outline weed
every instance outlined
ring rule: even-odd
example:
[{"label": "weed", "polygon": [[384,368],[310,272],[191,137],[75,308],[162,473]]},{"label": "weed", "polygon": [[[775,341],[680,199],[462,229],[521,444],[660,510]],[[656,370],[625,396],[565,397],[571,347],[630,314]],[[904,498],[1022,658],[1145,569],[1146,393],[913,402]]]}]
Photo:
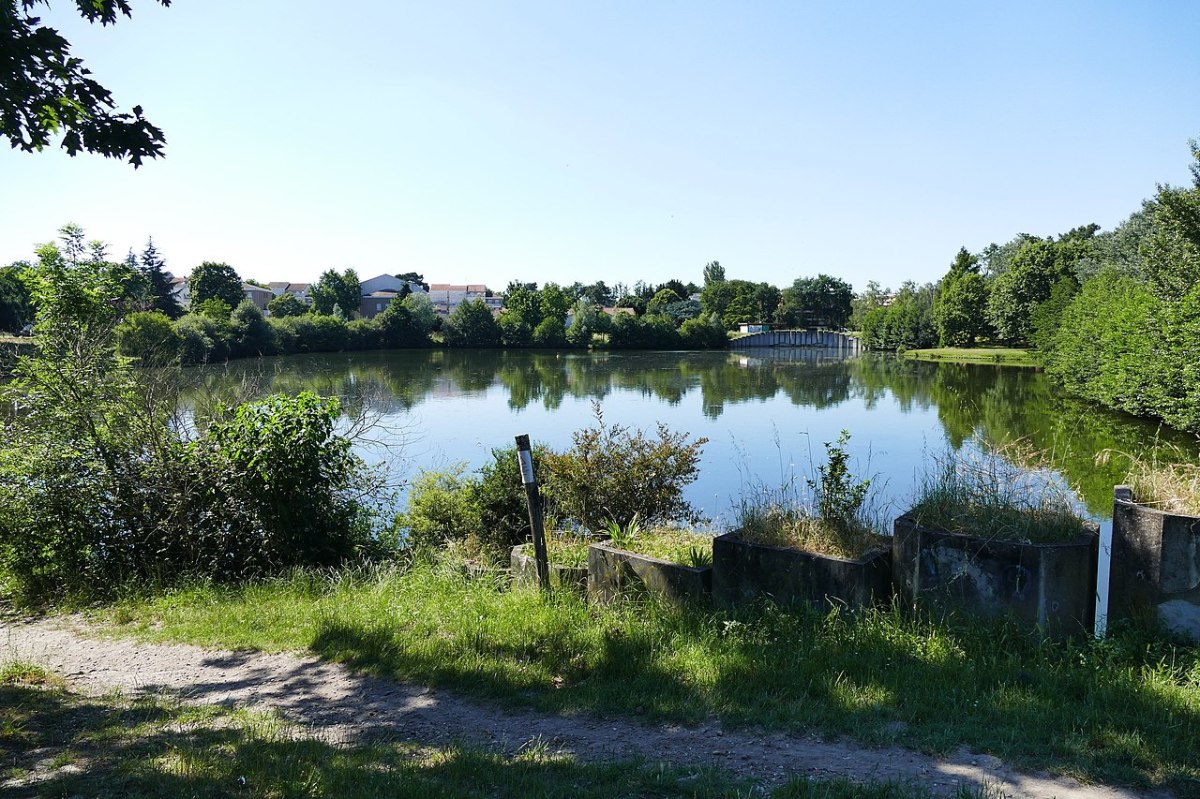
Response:
[{"label": "weed", "polygon": [[1151,458],[1147,460],[1131,454],[1107,448],[1096,455],[1096,465],[1105,465],[1116,454],[1128,459],[1130,464],[1126,479],[1133,490],[1136,501],[1168,512],[1196,516],[1200,516],[1200,466],[1178,446],[1171,446],[1169,450],[1171,460],[1160,460],[1158,447],[1153,448]]},{"label": "weed", "polygon": [[992,539],[1037,543],[1061,542],[1073,539],[1083,531],[1085,523],[1077,502],[1066,485],[1055,479],[1047,469],[1028,469],[1028,464],[1049,462],[1046,454],[1034,450],[1024,441],[1018,440],[980,452],[964,449],[933,458],[934,470],[923,477],[911,515],[923,526]]}]

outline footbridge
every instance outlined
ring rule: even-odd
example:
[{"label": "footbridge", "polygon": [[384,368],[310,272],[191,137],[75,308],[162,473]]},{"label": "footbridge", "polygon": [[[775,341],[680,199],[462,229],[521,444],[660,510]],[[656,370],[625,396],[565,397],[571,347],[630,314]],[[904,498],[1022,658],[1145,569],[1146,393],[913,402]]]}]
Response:
[{"label": "footbridge", "polygon": [[780,347],[784,348],[799,347],[816,348],[835,351],[848,355],[856,355],[862,351],[861,341],[856,337],[840,332],[816,330],[777,330],[765,332],[753,333],[731,340],[730,345],[731,349],[747,349],[767,347]]}]

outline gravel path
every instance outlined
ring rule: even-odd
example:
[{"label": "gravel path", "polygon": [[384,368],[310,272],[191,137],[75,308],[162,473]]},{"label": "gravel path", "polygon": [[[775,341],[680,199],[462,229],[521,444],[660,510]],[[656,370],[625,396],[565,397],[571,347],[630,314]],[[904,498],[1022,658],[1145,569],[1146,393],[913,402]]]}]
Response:
[{"label": "gravel path", "polygon": [[725,731],[717,721],[698,726],[659,726],[587,716],[562,716],[510,710],[463,698],[451,692],[356,674],[346,667],[305,656],[208,650],[190,645],[155,645],[96,636],[103,630],[90,629],[78,620],[0,621],[0,660],[19,658],[60,672],[74,691],[94,695],[117,689],[127,693],[164,693],[192,702],[272,709],[326,741],[349,744],[377,737],[399,738],[431,745],[454,743],[513,752],[538,741],[555,751],[569,752],[582,761],[634,758],[676,764],[713,764],[770,786],[795,775],[828,778],[912,780],[949,794],[957,784],[989,785],[1015,797],[1057,797],[1061,799],[1116,799],[1120,797],[1171,797],[1166,791],[1144,792],[1081,784],[1071,779],[1017,772],[995,758],[963,752],[949,758],[934,758],[898,748],[874,749],[802,736],[745,730]]}]

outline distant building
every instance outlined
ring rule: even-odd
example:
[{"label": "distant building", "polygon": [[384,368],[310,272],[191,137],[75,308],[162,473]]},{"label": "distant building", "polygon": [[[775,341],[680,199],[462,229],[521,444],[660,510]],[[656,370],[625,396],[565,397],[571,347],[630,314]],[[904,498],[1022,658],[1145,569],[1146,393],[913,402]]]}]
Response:
[{"label": "distant building", "polygon": [[754,333],[769,332],[771,329],[771,325],[760,323],[740,323],[738,326],[739,332],[744,333]]},{"label": "distant building", "polygon": [[268,284],[274,297],[282,296],[285,293],[291,294],[306,304],[311,304],[311,298],[308,293],[312,284],[306,283],[292,283],[284,281],[275,281]]},{"label": "distant building", "polygon": [[251,300],[260,310],[266,310],[269,303],[275,296],[272,291],[252,284],[244,283],[242,287],[247,299]]},{"label": "distant building", "polygon": [[482,284],[468,284],[464,285],[446,284],[430,284],[429,295],[432,301],[436,312],[441,315],[449,315],[460,303],[482,299],[495,315],[502,307],[503,301],[501,297],[487,297],[487,287]]}]

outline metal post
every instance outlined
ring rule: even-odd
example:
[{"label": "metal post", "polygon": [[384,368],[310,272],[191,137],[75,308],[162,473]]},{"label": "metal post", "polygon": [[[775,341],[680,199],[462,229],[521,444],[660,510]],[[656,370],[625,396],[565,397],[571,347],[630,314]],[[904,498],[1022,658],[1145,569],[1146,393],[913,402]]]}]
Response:
[{"label": "metal post", "polygon": [[549,591],[550,586],[547,549],[539,490],[533,467],[530,440],[527,434],[515,436],[522,482],[526,491],[528,510],[533,536],[536,569],[539,583],[543,591]]}]

